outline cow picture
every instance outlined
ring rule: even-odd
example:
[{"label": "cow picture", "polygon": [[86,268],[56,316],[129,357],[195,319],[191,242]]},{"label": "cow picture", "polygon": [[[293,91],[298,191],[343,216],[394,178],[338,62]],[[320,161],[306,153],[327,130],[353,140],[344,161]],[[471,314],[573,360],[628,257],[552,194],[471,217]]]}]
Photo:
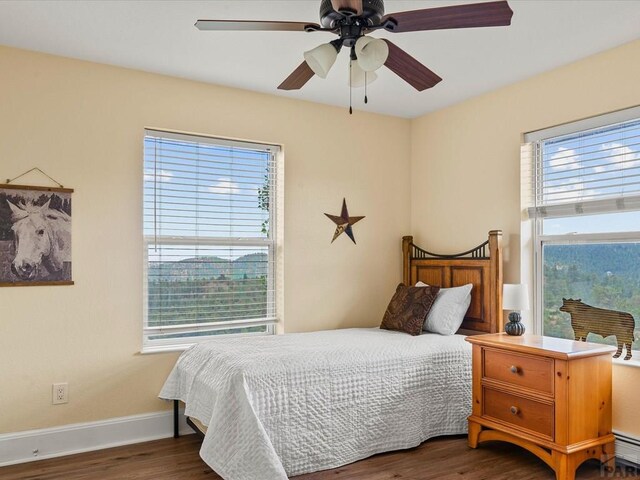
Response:
[{"label": "cow picture", "polygon": [[634,338],[635,321],[633,316],[629,313],[598,308],[585,304],[579,299],[563,299],[563,303],[559,310],[571,315],[571,323],[576,341],[586,341],[587,335],[591,333],[604,337],[615,336],[618,349],[613,358],[620,357],[625,346],[627,353],[623,360],[630,360],[632,356],[632,345]]}]

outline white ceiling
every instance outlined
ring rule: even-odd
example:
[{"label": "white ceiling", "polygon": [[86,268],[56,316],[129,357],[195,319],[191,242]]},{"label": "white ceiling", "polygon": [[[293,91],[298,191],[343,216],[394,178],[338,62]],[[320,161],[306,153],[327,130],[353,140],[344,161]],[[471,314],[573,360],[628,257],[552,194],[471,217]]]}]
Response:
[{"label": "white ceiling", "polygon": [[[282,92],[275,88],[302,60],[302,52],[336,38],[330,33],[276,32],[200,32],[193,25],[197,18],[219,19],[286,20],[318,22],[319,0],[255,1],[251,0],[175,1],[60,1],[0,0],[0,44],[284,96],[347,107],[349,96],[347,81],[347,52],[343,51],[326,80],[315,77],[299,92]],[[420,93],[384,68],[379,73],[379,79],[369,87],[369,104],[364,106],[362,89],[354,89],[354,108],[412,118],[630,41],[640,37],[640,1],[594,0],[510,0],[514,15],[511,27],[501,27],[391,34],[383,31],[374,35],[389,38],[445,79],[435,87]],[[421,0],[386,0],[388,13],[468,2]]]}]

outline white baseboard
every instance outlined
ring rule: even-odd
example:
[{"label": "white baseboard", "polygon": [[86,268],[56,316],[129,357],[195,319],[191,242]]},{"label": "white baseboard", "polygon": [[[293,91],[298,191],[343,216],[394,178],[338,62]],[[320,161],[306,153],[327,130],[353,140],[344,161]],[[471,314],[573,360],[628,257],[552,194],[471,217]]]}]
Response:
[{"label": "white baseboard", "polygon": [[[173,433],[173,411],[168,411],[109,419],[101,421],[75,424],[58,427],[5,434],[0,434],[0,467],[15,464],[51,458],[102,449],[172,437]],[[185,435],[194,432],[186,423],[185,418],[181,413],[180,418],[180,433]]]},{"label": "white baseboard", "polygon": [[616,454],[616,460],[620,463],[631,465],[640,466],[640,438],[635,437],[621,432],[613,432],[616,436],[615,448]]},{"label": "white baseboard", "polygon": [[[73,424],[58,427],[5,434],[0,434],[0,467],[103,449],[173,437],[173,411],[153,413],[108,419],[102,421]],[[621,463],[640,466],[640,438],[620,432],[614,432],[616,436],[616,458]],[[186,424],[186,418],[180,413],[180,435],[192,434],[193,430]]]}]

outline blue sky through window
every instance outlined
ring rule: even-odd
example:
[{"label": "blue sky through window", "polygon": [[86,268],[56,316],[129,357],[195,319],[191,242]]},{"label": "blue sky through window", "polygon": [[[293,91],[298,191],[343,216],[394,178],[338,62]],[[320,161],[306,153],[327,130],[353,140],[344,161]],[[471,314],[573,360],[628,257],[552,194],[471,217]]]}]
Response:
[{"label": "blue sky through window", "polygon": [[[268,152],[146,136],[144,146],[144,235],[148,237],[253,238],[265,238],[264,224],[269,218],[269,211],[260,208],[259,190],[265,186],[266,176],[270,174],[270,160],[272,155]],[[193,257],[199,254],[193,247],[176,245],[171,251],[172,260]],[[206,255],[232,256],[229,247],[216,249],[208,247]],[[260,250],[234,247],[233,255],[241,256]],[[149,261],[157,260],[151,248]]]},{"label": "blue sky through window", "polygon": [[[571,203],[640,194],[640,121],[633,121],[565,136],[542,142],[542,191],[538,193],[543,204]],[[623,232],[640,231],[640,212],[616,212],[616,213],[544,219],[544,234]]]}]

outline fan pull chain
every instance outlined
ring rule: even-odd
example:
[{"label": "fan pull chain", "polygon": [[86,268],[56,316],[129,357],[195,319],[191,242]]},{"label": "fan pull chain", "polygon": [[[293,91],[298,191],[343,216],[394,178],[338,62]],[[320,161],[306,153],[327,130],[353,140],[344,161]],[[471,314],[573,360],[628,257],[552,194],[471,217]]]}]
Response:
[{"label": "fan pull chain", "polygon": [[365,70],[364,78],[365,76],[365,80],[364,91],[365,91],[364,102],[366,104],[368,103],[367,88],[367,73]]},{"label": "fan pull chain", "polygon": [[350,61],[349,66],[349,112],[351,116],[353,114],[352,103],[352,64]]}]

